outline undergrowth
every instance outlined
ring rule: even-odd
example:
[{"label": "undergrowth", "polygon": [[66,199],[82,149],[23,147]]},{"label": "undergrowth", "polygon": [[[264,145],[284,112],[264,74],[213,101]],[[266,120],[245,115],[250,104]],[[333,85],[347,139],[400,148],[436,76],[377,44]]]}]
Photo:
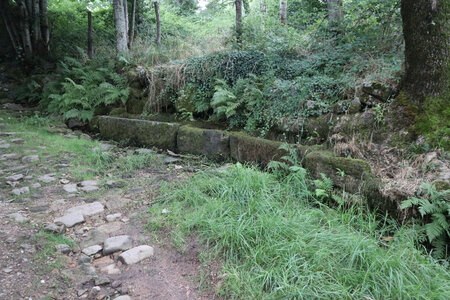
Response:
[{"label": "undergrowth", "polygon": [[[161,196],[162,201],[150,207],[149,228],[158,229],[163,224],[171,229],[179,244],[190,235],[197,235],[208,248],[212,257],[221,262],[223,283],[218,293],[234,299],[448,299],[450,295],[450,277],[447,269],[416,248],[417,234],[415,228],[400,227],[388,219],[380,220],[373,214],[360,207],[340,208],[331,208],[325,205],[318,205],[320,201],[311,190],[303,169],[292,170],[283,176],[263,172],[238,164],[225,171],[210,171],[198,174],[186,183],[166,186]],[[170,213],[160,214],[164,208]]]}]

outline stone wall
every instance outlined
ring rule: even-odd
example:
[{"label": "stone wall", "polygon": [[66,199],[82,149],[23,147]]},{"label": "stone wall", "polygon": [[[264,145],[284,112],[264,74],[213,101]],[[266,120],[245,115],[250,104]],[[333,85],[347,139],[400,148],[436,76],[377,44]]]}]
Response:
[{"label": "stone wall", "polygon": [[[242,133],[230,132],[218,130],[197,128],[182,124],[105,116],[98,116],[93,119],[90,125],[91,129],[99,132],[102,138],[126,142],[138,146],[156,147],[176,151],[198,155],[203,155],[213,160],[222,161],[230,160],[245,163],[255,163],[264,168],[271,160],[280,160],[282,156],[288,154],[283,150],[278,149],[283,143],[254,137]],[[391,199],[385,199],[380,191],[382,187],[381,181],[375,177],[369,164],[362,160],[340,157],[318,145],[314,146],[297,145],[291,144],[297,151],[300,161],[313,177],[320,178],[322,173],[331,178],[336,186],[350,193],[360,193],[368,199],[368,204],[371,208],[389,212],[393,217],[402,218],[402,212],[398,209],[396,201]]]}]

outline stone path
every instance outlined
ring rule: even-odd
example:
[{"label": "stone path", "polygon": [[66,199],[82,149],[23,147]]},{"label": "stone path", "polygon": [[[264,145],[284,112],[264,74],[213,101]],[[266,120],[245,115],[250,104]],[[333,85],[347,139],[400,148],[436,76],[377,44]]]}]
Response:
[{"label": "stone path", "polygon": [[[35,132],[10,132],[3,129],[9,122],[2,117],[0,123],[0,299],[115,299],[119,300],[140,299],[215,299],[213,291],[199,292],[197,283],[191,280],[199,277],[198,245],[194,242],[187,242],[186,252],[181,254],[171,247],[168,237],[159,237],[145,229],[147,207],[153,200],[162,181],[176,181],[191,176],[192,172],[183,167],[181,161],[171,162],[164,156],[152,166],[134,172],[132,176],[124,173],[121,179],[108,173],[97,175],[90,179],[81,180],[75,172],[74,162],[78,157],[69,151],[53,155],[49,149],[52,145],[39,143],[38,138],[30,141]],[[116,156],[136,155],[134,150],[117,148],[113,145],[104,143],[99,150]],[[90,137],[72,133],[62,125],[51,133],[69,140],[81,141]],[[150,149],[140,149],[139,153],[152,153]]]}]

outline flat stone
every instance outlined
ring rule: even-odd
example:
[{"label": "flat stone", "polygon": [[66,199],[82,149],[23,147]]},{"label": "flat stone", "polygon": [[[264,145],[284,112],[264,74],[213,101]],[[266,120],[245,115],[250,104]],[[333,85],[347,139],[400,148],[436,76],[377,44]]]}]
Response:
[{"label": "flat stone", "polygon": [[89,256],[84,254],[80,254],[80,255],[77,262],[78,262],[78,264],[91,263],[92,261],[92,257]]},{"label": "flat stone", "polygon": [[106,239],[104,243],[104,247],[103,251],[104,255],[112,254],[112,253],[129,249],[132,247],[132,240],[130,236],[124,235],[120,235],[122,236],[117,236]]},{"label": "flat stone", "polygon": [[45,205],[41,205],[30,207],[30,212],[36,213],[40,212],[44,212],[50,209],[50,205],[46,204]]},{"label": "flat stone", "polygon": [[80,244],[81,249],[82,248],[86,248],[94,245],[98,245],[103,243],[108,237],[108,234],[105,232],[97,229],[93,229],[88,232],[87,237],[82,240]]},{"label": "flat stone", "polygon": [[87,186],[97,186],[98,184],[98,182],[94,180],[87,180],[83,181],[79,184],[84,187]]},{"label": "flat stone", "polygon": [[111,282],[109,278],[105,276],[101,276],[95,279],[95,285],[99,286],[104,285],[106,285],[110,283]]},{"label": "flat stone", "polygon": [[97,186],[85,186],[81,187],[81,190],[85,192],[90,192],[95,191],[99,189]]},{"label": "flat stone", "polygon": [[57,244],[56,246],[55,244],[55,248],[59,253],[66,254],[67,254],[71,252],[71,249],[69,245],[65,244]]},{"label": "flat stone", "polygon": [[127,265],[129,265],[137,263],[145,259],[154,255],[154,251],[153,247],[146,245],[141,245],[139,246],[131,249],[124,252],[119,256],[119,260],[123,263]]},{"label": "flat stone", "polygon": [[46,231],[58,234],[63,232],[64,230],[64,225],[58,225],[51,223],[53,224],[47,224],[44,229]]},{"label": "flat stone", "polygon": [[4,144],[0,144],[0,149],[6,149],[10,148],[10,144],[8,143],[2,143]]},{"label": "flat stone", "polygon": [[129,200],[121,197],[122,196],[117,195],[113,195],[109,197],[107,197],[106,204],[107,209],[111,211],[118,210],[126,206],[129,202]]},{"label": "flat stone", "polygon": [[99,147],[101,151],[107,151],[111,150],[114,146],[114,145],[106,143],[100,143],[100,147]]},{"label": "flat stone", "polygon": [[156,152],[150,149],[142,148],[138,149],[136,149],[135,152],[139,154],[151,154]]},{"label": "flat stone", "polygon": [[24,187],[20,188],[12,189],[11,194],[18,196],[19,195],[26,194],[30,192],[29,187]]},{"label": "flat stone", "polygon": [[166,157],[164,160],[164,164],[170,164],[180,161],[180,159],[172,157]]},{"label": "flat stone", "polygon": [[123,295],[119,296],[113,299],[114,300],[132,300],[132,298],[130,296],[126,295]]},{"label": "flat stone", "polygon": [[12,141],[10,142],[17,144],[22,144],[24,143],[24,139],[20,138],[15,138],[10,140]]},{"label": "flat stone", "polygon": [[109,180],[106,182],[106,186],[109,188],[122,188],[126,185],[125,184],[123,181],[119,181]]},{"label": "flat stone", "polygon": [[39,183],[35,183],[30,186],[33,188],[40,188],[41,186],[41,184]]},{"label": "flat stone", "polygon": [[28,221],[28,218],[24,217],[21,213],[17,212],[18,213],[13,213],[8,216],[13,219],[15,219],[13,220],[19,223],[23,223]]},{"label": "flat stone", "polygon": [[66,214],[79,213],[83,215],[84,216],[90,216],[101,213],[104,211],[104,206],[99,202],[92,202],[94,203],[89,203],[78,206],[71,208],[66,211]]},{"label": "flat stone", "polygon": [[122,216],[122,214],[121,213],[117,213],[115,214],[111,214],[106,216],[106,220],[109,222],[113,222],[120,219]]},{"label": "flat stone", "polygon": [[17,159],[20,157],[15,153],[6,153],[8,154],[3,154],[0,156],[0,160],[12,160]]},{"label": "flat stone", "polygon": [[63,188],[67,193],[76,193],[77,191],[77,185],[75,184],[65,184],[64,183]]},{"label": "flat stone", "polygon": [[101,272],[106,273],[110,275],[119,274],[121,273],[120,269],[114,264],[110,264],[100,269]]},{"label": "flat stone", "polygon": [[29,156],[25,156],[22,158],[22,162],[25,163],[29,163],[37,161],[39,161],[39,156],[37,155],[27,155]]},{"label": "flat stone", "polygon": [[112,222],[104,224],[97,228],[99,229],[99,230],[108,234],[111,234],[117,232],[121,229],[122,224],[118,221],[114,221],[116,222]]},{"label": "flat stone", "polygon": [[24,178],[24,175],[22,174],[17,174],[13,175],[6,177],[6,179],[12,181],[16,181],[20,180]]},{"label": "flat stone", "polygon": [[46,175],[41,176],[37,179],[40,181],[45,183],[49,183],[54,181],[57,179],[52,176],[48,174]]},{"label": "flat stone", "polygon": [[0,132],[0,136],[12,136],[17,134],[17,132]]},{"label": "flat stone", "polygon": [[6,268],[2,269],[3,272],[9,274],[7,273],[11,273],[13,270],[10,268]]},{"label": "flat stone", "polygon": [[73,213],[64,215],[63,217],[58,218],[54,220],[54,222],[56,225],[60,225],[62,224],[66,226],[68,228],[72,227],[85,221],[84,218],[83,214],[79,212],[75,212]]},{"label": "flat stone", "polygon": [[98,245],[94,245],[83,249],[82,252],[83,253],[89,256],[91,256],[99,252],[103,249],[102,246]]}]

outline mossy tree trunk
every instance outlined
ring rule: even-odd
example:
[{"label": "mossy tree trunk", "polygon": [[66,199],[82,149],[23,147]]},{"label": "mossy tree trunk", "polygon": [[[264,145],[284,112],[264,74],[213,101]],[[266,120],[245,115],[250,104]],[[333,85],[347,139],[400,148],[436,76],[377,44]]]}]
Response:
[{"label": "mossy tree trunk", "polygon": [[125,15],[124,0],[113,0],[114,12],[114,17],[116,33],[116,47],[117,55],[128,52],[128,45],[127,47],[128,38],[128,34],[126,21]]},{"label": "mossy tree trunk", "polygon": [[450,0],[402,0],[401,12],[403,23],[403,30],[405,41],[405,55],[406,73],[403,82],[402,89],[411,100],[420,107],[422,107],[426,99],[439,97],[443,96],[445,92],[449,90],[450,64]]},{"label": "mossy tree trunk", "polygon": [[241,40],[243,27],[242,22],[242,0],[235,0],[236,18],[236,40],[238,44],[241,44]]}]

